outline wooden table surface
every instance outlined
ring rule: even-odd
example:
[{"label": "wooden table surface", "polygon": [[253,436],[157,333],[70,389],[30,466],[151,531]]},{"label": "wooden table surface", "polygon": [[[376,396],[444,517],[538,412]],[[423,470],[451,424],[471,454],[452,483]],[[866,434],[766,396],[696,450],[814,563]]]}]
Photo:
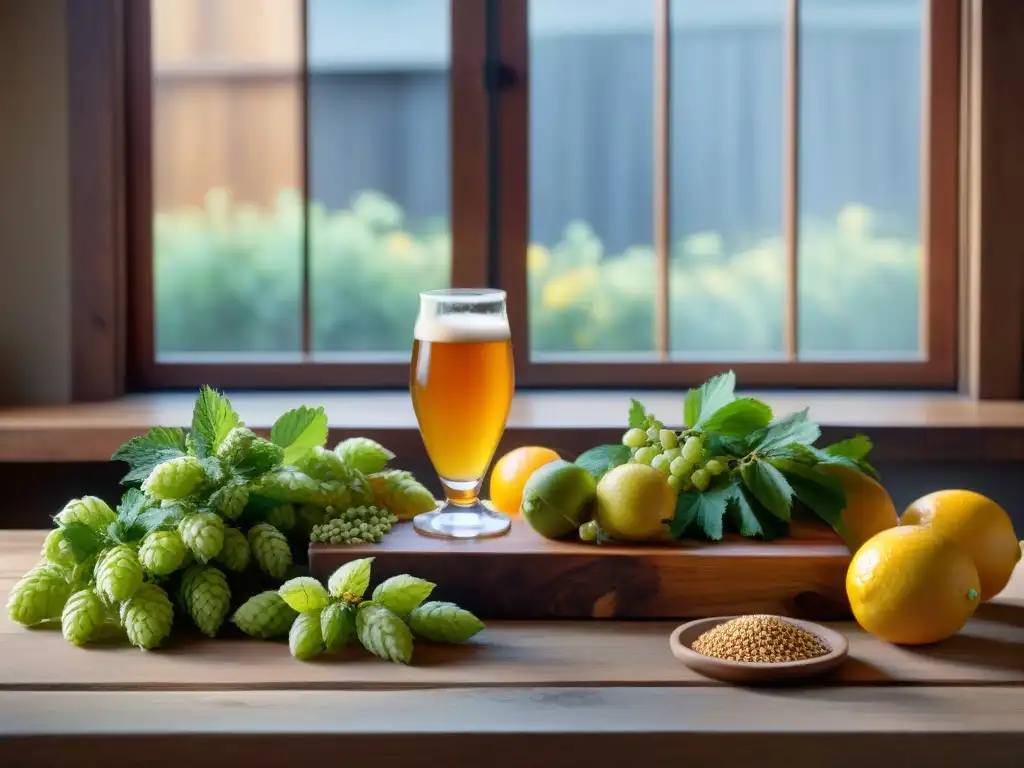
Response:
[{"label": "wooden table surface", "polygon": [[[959,636],[931,648],[907,649],[881,643],[849,623],[831,624],[850,639],[850,658],[836,673],[814,684],[772,689],[738,689],[703,679],[674,660],[667,645],[672,622],[493,622],[474,642],[461,647],[419,647],[411,667],[383,663],[356,650],[305,664],[292,660],[285,645],[229,635],[216,640],[179,636],[164,650],[145,653],[124,645],[74,649],[54,630],[27,630],[0,616],[0,765],[71,764],[71,754],[89,754],[87,765],[137,765],[224,764],[226,749],[239,765],[276,765],[294,760],[335,756],[387,765],[521,766],[524,761],[561,766],[618,764],[641,756],[650,765],[687,760],[690,765],[736,765],[755,758],[760,765],[855,765],[871,759],[878,765],[1023,765],[1024,756],[1024,569],[1019,569],[1005,592],[980,610]],[[5,596],[16,580],[37,561],[42,531],[0,531],[0,594]]]}]

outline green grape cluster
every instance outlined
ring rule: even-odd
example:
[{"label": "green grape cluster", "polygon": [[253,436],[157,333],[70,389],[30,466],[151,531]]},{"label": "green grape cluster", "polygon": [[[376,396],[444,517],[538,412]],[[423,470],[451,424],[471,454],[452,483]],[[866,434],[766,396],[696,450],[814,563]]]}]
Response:
[{"label": "green grape cluster", "polygon": [[398,521],[397,516],[373,506],[361,506],[351,508],[338,514],[328,509],[328,519],[323,524],[314,526],[310,535],[311,542],[339,544],[379,543]]},{"label": "green grape cluster", "polygon": [[702,492],[708,488],[713,477],[728,471],[728,458],[712,456],[706,449],[702,435],[691,430],[679,432],[665,428],[661,421],[653,420],[647,429],[635,428],[629,429],[623,436],[622,441],[631,451],[631,463],[647,464],[666,475],[668,483],[677,493],[694,489]]}]

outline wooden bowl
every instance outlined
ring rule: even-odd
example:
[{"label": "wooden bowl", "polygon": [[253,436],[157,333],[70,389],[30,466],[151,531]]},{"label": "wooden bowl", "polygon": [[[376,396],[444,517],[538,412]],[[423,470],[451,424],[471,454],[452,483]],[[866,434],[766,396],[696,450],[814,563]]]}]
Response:
[{"label": "wooden bowl", "polygon": [[693,642],[707,631],[738,616],[723,616],[697,620],[679,626],[670,637],[669,644],[674,657],[694,670],[708,677],[731,683],[744,684],[753,684],[795,680],[822,674],[840,665],[848,654],[848,641],[841,633],[815,623],[786,617],[775,617],[789,622],[817,636],[831,651],[826,655],[806,660],[777,663],[761,663],[724,660],[704,655],[692,649]]}]

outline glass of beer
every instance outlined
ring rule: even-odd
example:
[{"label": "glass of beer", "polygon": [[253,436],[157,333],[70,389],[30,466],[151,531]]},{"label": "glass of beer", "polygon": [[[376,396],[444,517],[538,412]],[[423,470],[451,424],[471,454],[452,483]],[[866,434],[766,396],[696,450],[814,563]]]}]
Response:
[{"label": "glass of beer", "polygon": [[477,495],[506,425],[514,388],[513,360],[504,291],[489,289],[446,289],[421,293],[419,312],[415,327],[410,380],[412,400],[424,445],[443,486],[447,499],[442,507],[414,518],[415,529],[422,534],[446,538],[478,538],[502,535],[511,527],[508,517],[484,506]]}]

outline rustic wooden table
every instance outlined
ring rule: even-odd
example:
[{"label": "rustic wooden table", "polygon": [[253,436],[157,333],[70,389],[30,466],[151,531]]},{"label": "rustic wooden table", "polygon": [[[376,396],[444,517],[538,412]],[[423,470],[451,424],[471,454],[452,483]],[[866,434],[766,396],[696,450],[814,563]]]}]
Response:
[{"label": "rustic wooden table", "polygon": [[[521,766],[525,760],[537,765],[594,766],[640,759],[653,766],[686,760],[689,765],[864,765],[1023,765],[1024,761],[1024,569],[1019,569],[1004,594],[985,606],[958,636],[933,648],[905,649],[880,643],[850,623],[832,624],[850,639],[850,658],[835,674],[814,684],[787,688],[739,689],[706,680],[676,662],[667,648],[672,622],[495,622],[467,647],[419,647],[412,667],[387,664],[353,651],[308,663],[294,662],[283,645],[231,636],[216,640],[179,639],[163,650],[145,653],[126,646],[74,649],[54,630],[26,630],[0,617],[0,766],[47,764],[179,766],[183,763],[252,766],[334,758],[383,765]],[[37,561],[42,531],[0,531],[0,595]]]}]

